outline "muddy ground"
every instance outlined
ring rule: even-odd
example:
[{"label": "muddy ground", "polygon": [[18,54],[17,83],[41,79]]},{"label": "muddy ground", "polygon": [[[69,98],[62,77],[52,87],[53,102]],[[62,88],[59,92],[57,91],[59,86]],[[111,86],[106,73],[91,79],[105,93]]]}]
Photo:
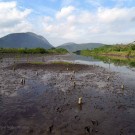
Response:
[{"label": "muddy ground", "polygon": [[[117,74],[101,67],[91,65],[69,64],[58,64],[50,63],[50,60],[61,60],[62,57],[65,61],[71,59],[71,56],[65,56],[29,56],[29,60],[24,56],[20,58],[12,57],[2,57],[0,67],[0,135],[135,135],[135,88],[130,86],[124,83],[121,77]],[[30,61],[33,62],[37,61],[41,61],[46,64],[39,64],[29,63]],[[78,103],[78,99],[82,96],[82,103],[80,106]],[[22,79],[25,80],[25,84],[22,83]]]}]

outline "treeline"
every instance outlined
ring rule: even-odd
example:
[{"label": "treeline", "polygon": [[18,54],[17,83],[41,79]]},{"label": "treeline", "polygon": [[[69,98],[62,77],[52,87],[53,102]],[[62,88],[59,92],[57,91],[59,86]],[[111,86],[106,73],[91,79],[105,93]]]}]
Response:
[{"label": "treeline", "polygon": [[115,51],[119,52],[124,51],[134,51],[135,49],[135,44],[131,44],[129,45],[107,45],[97,48],[93,49],[93,51],[98,52],[111,52]]},{"label": "treeline", "polygon": [[65,54],[69,52],[65,49],[61,48],[54,48],[46,50],[47,49],[41,48],[0,48],[0,53],[13,53],[28,54]]}]

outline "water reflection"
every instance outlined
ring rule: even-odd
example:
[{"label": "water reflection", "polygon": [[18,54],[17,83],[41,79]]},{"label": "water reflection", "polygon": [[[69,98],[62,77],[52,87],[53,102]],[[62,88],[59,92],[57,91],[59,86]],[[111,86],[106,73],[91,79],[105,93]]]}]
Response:
[{"label": "water reflection", "polygon": [[134,65],[134,64],[133,60],[132,62],[128,60],[127,61],[119,59],[120,60],[116,59],[118,60],[111,59],[107,57],[106,58],[100,57],[91,57],[93,56],[88,57],[79,55],[72,54],[72,57],[75,63],[86,64],[90,65],[94,65],[98,66],[103,67],[112,71],[118,72],[121,73],[127,73],[125,74],[130,73],[131,75],[135,75],[135,67],[132,66],[132,67],[128,65],[128,61],[130,64],[130,65]]},{"label": "water reflection", "polygon": [[112,63],[117,66],[124,66],[135,67],[135,59],[131,58],[124,57],[120,58],[122,57],[114,57],[108,56],[110,57],[104,56],[94,56],[92,57],[98,60],[100,60],[106,63]]}]

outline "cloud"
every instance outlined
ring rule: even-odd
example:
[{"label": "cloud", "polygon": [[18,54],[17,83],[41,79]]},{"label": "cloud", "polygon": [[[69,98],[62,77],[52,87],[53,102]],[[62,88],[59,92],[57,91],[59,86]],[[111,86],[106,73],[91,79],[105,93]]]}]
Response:
[{"label": "cloud", "polygon": [[69,7],[65,7],[61,9],[61,10],[57,12],[55,18],[48,17],[48,16],[43,18],[43,24],[42,22],[45,32],[49,34],[50,32],[52,36],[53,36],[53,35],[58,37],[59,36],[60,38],[69,39],[77,37],[78,34],[77,33],[75,29],[77,28],[75,28],[76,26],[74,24],[76,17],[73,12],[75,9],[75,7],[71,6],[67,6]]},{"label": "cloud", "polygon": [[108,5],[108,0],[83,0],[85,1],[77,0],[51,0],[53,4],[53,2],[57,2],[57,8],[53,7],[45,6],[49,8],[44,8],[44,5],[38,5],[38,8],[30,5],[31,9],[27,9],[28,6],[19,4],[15,1],[7,2],[2,2],[3,0],[0,3],[0,37],[10,33],[17,32],[21,32],[32,31],[36,33],[40,34],[47,38],[52,44],[57,45],[67,42],[75,42],[79,43],[86,42],[99,42],[108,43],[127,42],[134,41],[135,29],[135,6],[130,6],[133,0],[129,0],[130,2],[129,6],[126,6],[125,3],[128,3],[128,0],[109,0],[110,3]]},{"label": "cloud", "polygon": [[56,14],[56,18],[59,19],[66,17],[72,13],[75,9],[73,6],[69,6],[67,7],[63,7],[60,12],[59,10]]},{"label": "cloud", "polygon": [[[44,19],[42,24],[44,29],[45,35],[46,37],[47,35],[50,39],[52,38],[56,39],[61,38],[61,43],[63,43],[67,41],[80,42],[102,42],[107,43],[126,42],[130,40],[134,40],[133,36],[135,33],[135,24],[134,22],[135,18],[135,14],[134,16],[135,8],[134,7],[130,8],[115,8],[117,7],[111,8],[107,8],[99,7],[96,12],[91,12],[93,11],[79,9],[75,7],[71,6],[66,6],[68,7],[63,7],[60,11],[56,12],[56,14],[54,18],[50,17],[45,18],[47,19]],[[124,39],[116,38],[117,37],[122,37],[123,35]],[[55,41],[54,42],[55,44],[59,44]],[[126,34],[127,38],[124,38]]]},{"label": "cloud", "polygon": [[0,2],[0,27],[1,31],[0,32],[0,36],[2,36],[9,33],[14,32],[21,32],[26,31],[31,29],[31,25],[27,20],[28,15],[32,12],[30,11],[32,10],[28,9],[23,10],[23,11],[18,8],[17,7],[17,3],[14,1],[10,2]]},{"label": "cloud", "polygon": [[104,9],[99,9],[98,12],[98,18],[99,18],[101,22],[105,22],[109,23],[121,21],[121,22],[123,21],[127,21],[125,22],[130,21],[130,19],[132,19],[135,15],[133,13],[135,10],[135,8],[111,8],[113,9],[106,8],[102,8]]}]

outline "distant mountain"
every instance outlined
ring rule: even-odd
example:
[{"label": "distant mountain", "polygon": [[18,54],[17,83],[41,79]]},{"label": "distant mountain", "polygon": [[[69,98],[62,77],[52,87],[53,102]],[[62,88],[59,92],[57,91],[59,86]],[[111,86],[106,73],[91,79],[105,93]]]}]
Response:
[{"label": "distant mountain", "polygon": [[99,47],[104,46],[104,44],[98,43],[86,43],[78,44],[71,42],[70,43],[66,43],[62,45],[58,46],[58,48],[64,48],[68,50],[70,52],[74,52],[79,50],[90,49],[96,48]]},{"label": "distant mountain", "polygon": [[43,47],[41,48],[49,49],[53,47],[45,38],[39,35],[34,34],[36,33],[26,32],[28,33],[16,33],[10,34],[4,37],[0,38],[0,47],[7,48],[32,48]]}]

